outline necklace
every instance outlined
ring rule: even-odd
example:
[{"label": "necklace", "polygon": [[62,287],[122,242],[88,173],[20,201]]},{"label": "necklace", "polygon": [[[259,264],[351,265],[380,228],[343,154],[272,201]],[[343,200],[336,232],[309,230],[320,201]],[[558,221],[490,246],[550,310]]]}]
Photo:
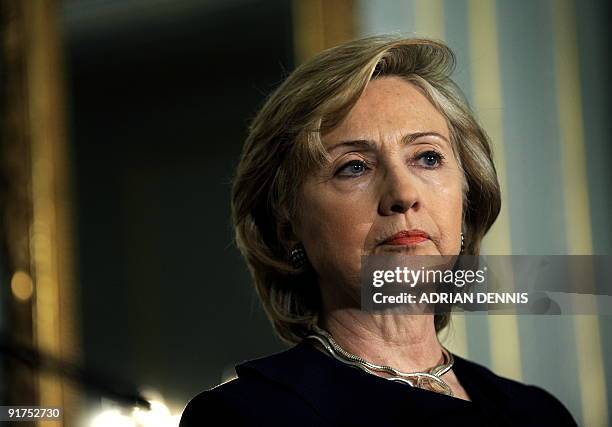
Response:
[{"label": "necklace", "polygon": [[393,375],[385,379],[444,394],[449,396],[453,396],[450,386],[443,380],[440,377],[450,370],[454,363],[453,355],[446,348],[442,346],[443,360],[442,364],[436,366],[425,372],[414,372],[406,373],[385,365],[376,365],[358,356],[348,352],[338,345],[330,334],[316,325],[313,325],[311,333],[305,339],[313,339],[320,343],[329,354],[337,360],[362,370],[375,376],[377,371]]}]

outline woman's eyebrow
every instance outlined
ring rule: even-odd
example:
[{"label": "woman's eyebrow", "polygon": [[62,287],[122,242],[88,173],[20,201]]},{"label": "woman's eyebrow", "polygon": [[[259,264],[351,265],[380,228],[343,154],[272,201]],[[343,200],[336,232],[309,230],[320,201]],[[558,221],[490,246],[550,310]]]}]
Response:
[{"label": "woman's eyebrow", "polygon": [[402,139],[405,144],[408,144],[419,138],[427,136],[433,136],[441,139],[450,144],[450,142],[447,137],[437,132],[431,131],[429,132],[418,132],[412,133],[405,135]]},{"label": "woman's eyebrow", "polygon": [[342,141],[334,145],[328,149],[328,153],[335,151],[340,148],[347,147],[353,147],[365,149],[374,151],[378,148],[375,143],[370,140],[360,139],[358,140],[352,140]]},{"label": "woman's eyebrow", "polygon": [[[377,145],[374,141],[363,139],[359,139],[355,140],[350,140],[342,141],[332,146],[328,149],[328,153],[331,153],[336,150],[343,147],[353,147],[365,149],[373,151],[377,149]],[[407,134],[402,137],[402,142],[405,144],[409,144],[419,138],[427,136],[433,136],[441,139],[450,144],[448,138],[441,134],[437,132],[416,132]]]}]

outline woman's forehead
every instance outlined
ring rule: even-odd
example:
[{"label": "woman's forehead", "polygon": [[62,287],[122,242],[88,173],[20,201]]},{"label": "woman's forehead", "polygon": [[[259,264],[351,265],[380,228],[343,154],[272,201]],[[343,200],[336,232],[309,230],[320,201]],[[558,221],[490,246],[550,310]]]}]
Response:
[{"label": "woman's forehead", "polygon": [[326,148],[330,148],[342,140],[368,140],[379,141],[394,140],[398,141],[410,134],[425,133],[437,134],[449,141],[449,133],[447,123],[445,118],[418,88],[400,77],[392,76],[377,79],[370,82],[362,95],[345,118],[332,130],[323,136],[322,141]]}]

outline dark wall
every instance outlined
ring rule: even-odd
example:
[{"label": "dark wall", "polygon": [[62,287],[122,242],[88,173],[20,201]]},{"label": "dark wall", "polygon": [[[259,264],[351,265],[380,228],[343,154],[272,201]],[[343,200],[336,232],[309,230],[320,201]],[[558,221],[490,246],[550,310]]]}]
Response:
[{"label": "dark wall", "polygon": [[219,2],[179,15],[132,9],[134,26],[125,10],[119,19],[111,13],[90,16],[81,4],[77,15],[68,3],[64,14],[72,147],[77,198],[78,259],[84,356],[88,366],[138,384],[154,386],[170,401],[182,404],[192,395],[219,382],[223,371],[239,361],[283,349],[281,342],[275,338],[250,283],[248,271],[232,241],[229,198],[231,177],[236,164],[249,120],[263,100],[293,66],[290,1],[261,1]]}]

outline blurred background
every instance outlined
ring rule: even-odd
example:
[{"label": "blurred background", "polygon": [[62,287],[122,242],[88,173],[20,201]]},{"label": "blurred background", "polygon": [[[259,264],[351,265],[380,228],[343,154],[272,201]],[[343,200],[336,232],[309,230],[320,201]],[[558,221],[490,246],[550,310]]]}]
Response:
[{"label": "blurred background", "polygon": [[[234,375],[234,364],[286,348],[274,335],[251,286],[247,269],[232,242],[229,201],[230,183],[249,121],[265,98],[296,65],[325,48],[358,36],[388,33],[444,39],[458,55],[456,79],[492,139],[503,195],[502,214],[485,240],[483,254],[612,254],[612,145],[609,1],[599,0],[0,0],[0,161],[0,211],[2,216],[0,270],[0,404],[62,406],[65,426],[176,426],[181,410],[192,396]],[[610,425],[612,392],[612,326],[610,316],[456,316],[441,337],[448,348],[507,377],[546,388],[567,406],[581,426]]]}]

